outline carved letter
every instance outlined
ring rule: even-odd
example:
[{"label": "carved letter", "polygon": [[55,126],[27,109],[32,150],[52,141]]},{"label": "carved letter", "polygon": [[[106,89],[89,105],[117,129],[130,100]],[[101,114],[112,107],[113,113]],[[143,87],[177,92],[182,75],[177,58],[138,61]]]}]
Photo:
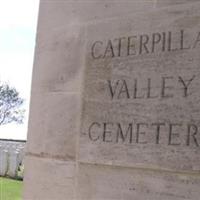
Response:
[{"label": "carved letter", "polygon": [[200,32],[199,32],[196,40],[195,41],[194,46],[193,44],[193,48],[196,48],[198,42],[200,42]]},{"label": "carved letter", "polygon": [[180,46],[180,50],[189,49],[190,49],[190,46],[186,47],[184,47],[184,30],[181,30],[181,35]]},{"label": "carved letter", "polygon": [[108,140],[105,139],[107,139],[106,136],[108,133],[110,138],[111,138],[111,135],[112,131],[108,130],[107,129],[108,124],[109,125],[113,126],[113,123],[103,123],[104,127],[103,132],[103,141],[106,142],[112,142],[112,139]]},{"label": "carved letter", "polygon": [[142,54],[143,52],[143,47],[145,49],[146,53],[149,53],[149,51],[146,45],[149,41],[149,36],[147,35],[141,35],[140,38],[140,45],[139,54]]},{"label": "carved letter", "polygon": [[188,87],[191,83],[195,77],[195,74],[191,79],[187,80],[184,81],[180,75],[179,78],[179,82],[181,82],[182,83],[184,88],[183,87],[184,91],[184,97],[187,97],[188,95]]},{"label": "carved letter", "polygon": [[120,90],[118,96],[118,100],[120,98],[121,94],[125,93],[126,97],[129,98],[130,98],[130,97],[127,85],[125,80],[124,79]]},{"label": "carved letter", "polygon": [[138,37],[136,36],[131,36],[129,37],[128,38],[127,53],[128,57],[130,55],[136,55],[136,46],[134,40],[134,39]]},{"label": "carved letter", "polygon": [[126,129],[126,134],[123,134],[123,133],[120,123],[116,124],[118,125],[117,136],[116,141],[118,144],[119,140],[119,136],[121,138],[124,143],[128,135],[129,132],[130,134],[129,144],[130,143],[132,143],[132,126],[131,122],[128,126],[127,131]]},{"label": "carved letter", "polygon": [[102,58],[102,55],[101,54],[97,55],[95,55],[95,48],[97,44],[103,45],[102,44],[104,43],[100,41],[96,41],[92,46],[91,50],[92,58],[97,59]]},{"label": "carved letter", "polygon": [[155,49],[155,44],[157,44],[161,41],[161,37],[160,33],[153,33],[152,38],[152,51],[151,52],[153,53]]},{"label": "carved letter", "polygon": [[171,89],[174,87],[166,86],[166,80],[173,79],[173,77],[162,77],[162,82],[161,93],[161,97],[164,98],[172,98],[173,96],[173,94],[167,94],[165,93],[166,89]]},{"label": "carved letter", "polygon": [[118,81],[114,83],[116,84],[113,86],[112,87],[111,80],[107,80],[109,88],[110,93],[111,95],[111,99],[113,99],[115,95],[117,87],[118,87],[120,80],[116,80]]},{"label": "carved letter", "polygon": [[122,40],[127,39],[124,37],[119,38],[115,39],[115,41],[118,41],[118,57],[122,56],[121,55],[121,52]]},{"label": "carved letter", "polygon": [[191,129],[193,129],[192,137],[197,147],[199,147],[199,144],[196,137],[198,131],[198,127],[196,125],[192,124],[188,124],[188,132],[186,145],[189,146],[190,144]]},{"label": "carved letter", "polygon": [[97,126],[99,129],[101,126],[98,122],[94,122],[90,125],[89,130],[89,136],[90,140],[95,141],[96,141],[100,138],[98,137],[100,136],[94,137],[92,135],[91,129],[95,126]]},{"label": "carved letter", "polygon": [[[104,58],[107,57],[115,57],[113,48],[112,43],[112,42],[110,39],[107,44],[107,46],[104,54]],[[108,55],[107,56],[107,54],[108,54]]]},{"label": "carved letter", "polygon": [[145,141],[141,141],[143,142],[139,141],[139,137],[140,135],[144,135],[147,133],[143,132],[140,132],[140,130],[141,126],[145,126],[148,127],[148,124],[144,123],[140,123],[136,124],[137,129],[136,132],[136,143],[144,144],[148,143]]},{"label": "carved letter", "polygon": [[133,98],[136,99],[140,99],[144,98],[144,94],[143,96],[137,96],[138,90],[138,88],[137,79],[134,79],[134,89]]},{"label": "carved letter", "polygon": [[173,143],[172,141],[173,137],[172,139],[173,136],[179,137],[179,133],[174,133],[173,131],[173,127],[179,126],[180,128],[181,124],[177,124],[175,123],[173,124],[169,124],[169,136],[168,145],[172,145],[177,146],[181,144],[179,143]]},{"label": "carved letter", "polygon": [[168,33],[168,51],[173,51],[177,50],[177,48],[173,49],[172,46],[172,34],[170,30]]},{"label": "carved letter", "polygon": [[156,126],[157,127],[156,132],[156,144],[159,144],[160,134],[160,128],[161,126],[165,126],[165,123],[153,123],[152,126]]},{"label": "carved letter", "polygon": [[152,79],[148,78],[147,91],[147,99],[150,98],[156,98],[159,96],[151,96],[151,80]]}]

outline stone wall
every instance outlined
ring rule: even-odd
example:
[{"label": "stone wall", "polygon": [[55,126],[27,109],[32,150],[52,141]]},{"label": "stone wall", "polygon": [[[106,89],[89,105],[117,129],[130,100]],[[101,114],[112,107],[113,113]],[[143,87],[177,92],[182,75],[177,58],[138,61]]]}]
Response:
[{"label": "stone wall", "polygon": [[96,0],[41,0],[36,45],[31,97],[25,177],[24,200],[121,200],[148,200],[197,200],[199,195],[200,178],[199,135],[198,128],[200,124],[199,118],[200,112],[199,107],[199,67],[200,15],[199,11],[200,5],[198,0]]},{"label": "stone wall", "polygon": [[0,176],[8,176],[14,178],[24,178],[22,173],[20,177],[18,177],[18,173],[19,167],[24,165],[25,147],[25,141],[21,141],[5,140],[0,140]]}]

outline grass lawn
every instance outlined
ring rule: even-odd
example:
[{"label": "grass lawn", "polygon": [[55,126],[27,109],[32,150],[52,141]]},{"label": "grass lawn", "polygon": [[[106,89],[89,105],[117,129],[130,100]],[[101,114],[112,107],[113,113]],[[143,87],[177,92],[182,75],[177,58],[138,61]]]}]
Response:
[{"label": "grass lawn", "polygon": [[22,188],[22,181],[18,181],[6,178],[1,178],[0,176],[0,200],[22,200],[21,196]]}]

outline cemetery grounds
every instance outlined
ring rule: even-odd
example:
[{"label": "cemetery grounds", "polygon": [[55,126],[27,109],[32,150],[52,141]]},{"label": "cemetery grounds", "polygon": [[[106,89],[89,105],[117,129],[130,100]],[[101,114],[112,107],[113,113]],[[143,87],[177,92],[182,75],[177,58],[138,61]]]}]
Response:
[{"label": "cemetery grounds", "polygon": [[21,197],[22,191],[22,186],[23,182],[19,180],[16,180],[3,177],[0,177],[0,200],[20,200],[23,198]]}]

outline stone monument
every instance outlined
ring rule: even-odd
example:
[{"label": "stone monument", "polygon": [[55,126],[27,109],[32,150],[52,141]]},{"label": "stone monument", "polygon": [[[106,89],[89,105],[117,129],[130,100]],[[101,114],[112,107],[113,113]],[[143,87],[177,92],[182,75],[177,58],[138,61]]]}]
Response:
[{"label": "stone monument", "polygon": [[200,193],[200,92],[200,2],[196,0],[120,0],[96,0],[92,1],[78,0],[65,0],[61,1],[53,0],[41,0],[40,8],[31,97],[28,141],[25,166],[24,200],[31,200],[134,200],[198,200]]}]

